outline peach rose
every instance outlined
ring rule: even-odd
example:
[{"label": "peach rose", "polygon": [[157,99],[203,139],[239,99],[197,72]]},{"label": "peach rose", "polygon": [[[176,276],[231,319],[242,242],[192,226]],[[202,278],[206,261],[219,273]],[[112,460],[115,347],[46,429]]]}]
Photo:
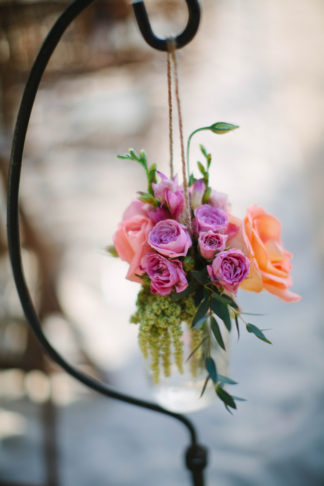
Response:
[{"label": "peach rose", "polygon": [[133,281],[140,282],[142,281],[134,274],[139,273],[139,268],[140,262],[144,254],[152,251],[150,247],[147,243],[148,234],[151,230],[153,226],[152,222],[142,209],[144,209],[142,205],[136,205],[132,203],[132,204],[125,212],[123,221],[119,223],[118,229],[114,235],[113,240],[115,248],[119,256],[122,260],[127,261],[130,265],[126,278]]},{"label": "peach rose", "polygon": [[258,292],[264,289],[284,300],[288,302],[299,301],[301,297],[287,289],[292,286],[292,280],[290,276],[292,254],[284,249],[280,238],[281,230],[280,222],[276,218],[266,212],[261,208],[256,205],[249,207],[239,234],[231,240],[231,246],[241,240],[241,248],[250,260],[250,271],[248,277],[239,285],[246,290]]}]

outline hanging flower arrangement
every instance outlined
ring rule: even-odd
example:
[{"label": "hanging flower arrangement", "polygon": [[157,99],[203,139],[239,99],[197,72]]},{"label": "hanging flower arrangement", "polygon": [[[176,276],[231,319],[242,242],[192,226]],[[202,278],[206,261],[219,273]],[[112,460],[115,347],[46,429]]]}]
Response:
[{"label": "hanging flower arrangement", "polygon": [[[114,245],[109,248],[110,253],[129,263],[126,278],[142,285],[137,298],[137,309],[130,321],[139,325],[139,345],[144,356],[149,360],[154,382],[158,383],[161,375],[170,376],[173,362],[181,374],[184,360],[192,360],[191,371],[194,377],[197,371],[194,359],[199,354],[205,369],[205,380],[201,391],[202,395],[210,381],[217,395],[224,403],[227,408],[236,408],[236,399],[223,387],[236,383],[228,377],[220,374],[210,351],[212,343],[225,350],[224,329],[230,332],[234,325],[238,333],[242,324],[247,331],[266,343],[271,343],[260,328],[247,321],[236,299],[238,288],[255,292],[267,291],[288,302],[298,301],[300,297],[289,290],[292,284],[290,275],[292,255],[282,246],[280,221],[256,205],[249,207],[242,221],[231,213],[227,195],[217,191],[210,186],[209,173],[212,157],[204,147],[199,146],[206,163],[197,162],[201,178],[197,179],[192,173],[188,173],[188,182],[185,186],[180,184],[176,175],[170,178],[158,171],[156,164],[149,165],[144,150],[138,154],[132,149],[127,155],[118,157],[138,162],[144,169],[147,179],[147,190],[139,194],[126,210],[113,238]],[[234,125],[221,122],[195,130],[188,139],[187,150],[188,156],[192,136],[200,130],[209,130],[215,133],[225,133],[238,127]],[[183,322],[190,332],[190,355],[185,357],[183,350]]]}]

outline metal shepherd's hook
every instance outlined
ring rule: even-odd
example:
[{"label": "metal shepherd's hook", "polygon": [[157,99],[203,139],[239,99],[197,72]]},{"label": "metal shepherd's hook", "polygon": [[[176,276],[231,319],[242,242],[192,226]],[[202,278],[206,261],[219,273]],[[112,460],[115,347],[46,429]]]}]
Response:
[{"label": "metal shepherd's hook", "polygon": [[[192,476],[193,486],[204,486],[203,470],[207,463],[207,450],[198,443],[196,429],[190,420],[184,415],[170,411],[154,403],[122,393],[93,378],[71,364],[58,352],[48,340],[44,333],[26,282],[22,261],[20,240],[19,217],[19,190],[25,140],[33,104],[43,75],[50,58],[65,31],[74,19],[95,0],[74,0],[62,13],[51,28],[43,43],[31,69],[24,91],[18,112],[13,139],[9,175],[7,211],[8,246],[13,273],[18,293],[26,318],[40,343],[51,358],[69,374],[89,388],[107,397],[114,399],[171,417],[181,423],[187,428],[190,438],[190,445],[186,452],[186,465]],[[167,41],[157,38],[152,32],[143,2],[139,1],[133,5],[138,23],[142,33],[147,42],[153,47],[160,50],[167,50]],[[189,10],[189,20],[184,32],[175,38],[176,47],[182,47],[190,41],[197,31],[200,15],[198,0],[186,0]]]},{"label": "metal shepherd's hook", "polygon": [[[167,39],[162,39],[158,37],[153,33],[145,6],[143,0],[133,0],[132,5],[139,28],[145,40],[151,47],[161,51],[168,51],[168,46]],[[174,38],[176,48],[181,48],[188,44],[194,37],[198,29],[200,21],[200,6],[198,0],[186,0],[189,15],[187,24],[183,32]]]}]

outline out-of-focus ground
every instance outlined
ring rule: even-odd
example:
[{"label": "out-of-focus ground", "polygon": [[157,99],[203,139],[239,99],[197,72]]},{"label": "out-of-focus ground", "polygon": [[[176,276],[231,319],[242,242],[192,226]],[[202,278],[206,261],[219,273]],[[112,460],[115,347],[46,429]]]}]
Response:
[{"label": "out-of-focus ground", "polygon": [[[199,431],[200,441],[211,450],[206,484],[226,486],[321,486],[324,482],[324,368],[323,275],[324,253],[323,198],[324,66],[322,61],[324,5],[322,1],[205,0],[200,30],[194,41],[179,54],[182,102],[185,132],[221,120],[239,124],[240,129],[223,137],[207,134],[197,137],[214,155],[212,178],[214,187],[230,195],[233,213],[242,217],[247,207],[255,202],[282,220],[284,245],[293,253],[293,290],[302,295],[302,302],[289,305],[266,293],[258,295],[241,292],[238,300],[247,311],[265,313],[252,322],[267,330],[272,347],[243,332],[239,343],[233,335],[230,375],[239,382],[236,393],[248,399],[232,417],[218,403],[191,416]],[[135,30],[129,30],[138,45],[137,61],[61,78],[41,86],[33,112],[26,147],[21,194],[25,209],[46,239],[55,242],[61,253],[57,292],[65,314],[75,325],[87,352],[97,366],[106,371],[108,380],[117,388],[139,396],[150,397],[136,340],[137,328],[128,323],[138,289],[135,284],[125,281],[126,265],[105,255],[104,248],[110,241],[124,209],[144,184],[144,174],[135,163],[117,160],[114,154],[145,147],[150,159],[167,172],[168,152],[165,55],[149,52]],[[91,394],[57,371],[52,382],[57,407],[60,485],[65,486],[111,485],[170,486],[190,484],[180,456],[188,440],[185,430],[172,420]],[[43,481],[42,434],[39,418],[39,405],[46,386],[41,375],[31,375],[21,392],[19,371],[0,373],[0,482],[24,480],[29,483]],[[61,318],[51,317],[45,328],[51,340],[70,360],[76,360],[73,339]],[[126,40],[121,26],[116,42]],[[192,161],[199,153],[193,149]]]}]

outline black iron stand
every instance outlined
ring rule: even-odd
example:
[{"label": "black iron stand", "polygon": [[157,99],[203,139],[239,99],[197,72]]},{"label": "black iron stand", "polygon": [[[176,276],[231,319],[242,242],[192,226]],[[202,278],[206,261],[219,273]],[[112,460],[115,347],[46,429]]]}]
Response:
[{"label": "black iron stand", "polygon": [[[13,138],[9,177],[7,216],[8,238],[9,252],[16,286],[25,315],[31,327],[42,346],[49,356],[69,374],[88,387],[108,397],[170,416],[183,423],[188,428],[191,444],[186,452],[186,465],[191,473],[193,486],[204,486],[203,471],[207,463],[207,450],[198,444],[196,430],[188,418],[180,414],[171,412],[153,403],[127,395],[111,389],[104,384],[75,368],[69,363],[53,348],[44,335],[26,283],[22,265],[20,242],[18,209],[19,189],[24,144],[31,112],[41,79],[50,58],[66,29],[75,18],[95,0],[74,0],[66,9],[57,20],[45,39],[30,72],[19,109]],[[189,11],[189,22],[184,32],[175,39],[175,43],[179,38],[181,46],[190,41],[198,27],[199,21],[199,6],[197,0],[187,0]],[[193,15],[196,11],[197,18],[193,19]],[[137,8],[142,2],[136,2]],[[194,10],[189,10],[194,5]]]}]

